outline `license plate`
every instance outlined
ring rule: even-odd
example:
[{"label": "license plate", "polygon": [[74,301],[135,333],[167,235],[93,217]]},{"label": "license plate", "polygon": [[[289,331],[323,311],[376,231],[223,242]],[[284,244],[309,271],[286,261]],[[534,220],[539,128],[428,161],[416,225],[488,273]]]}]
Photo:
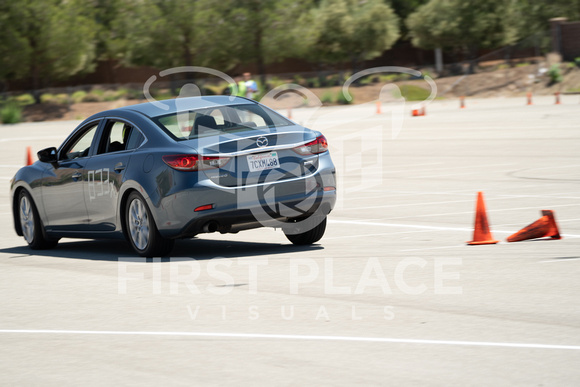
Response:
[{"label": "license plate", "polygon": [[251,172],[255,172],[260,171],[277,168],[280,166],[278,157],[277,152],[271,152],[255,155],[248,155],[247,158],[249,168]]}]

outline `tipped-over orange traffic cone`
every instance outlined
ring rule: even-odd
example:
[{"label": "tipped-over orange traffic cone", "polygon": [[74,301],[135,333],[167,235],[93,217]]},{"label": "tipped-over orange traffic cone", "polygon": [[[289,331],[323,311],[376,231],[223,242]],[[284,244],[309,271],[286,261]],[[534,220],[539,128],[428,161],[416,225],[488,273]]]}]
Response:
[{"label": "tipped-over orange traffic cone", "polygon": [[499,242],[498,240],[494,240],[490,230],[487,218],[485,205],[482,192],[478,192],[476,211],[473,239],[472,241],[466,242],[470,245],[494,244]]},{"label": "tipped-over orange traffic cone", "polygon": [[411,114],[412,114],[413,117],[418,116],[420,116],[421,115],[419,111],[419,109],[413,109]]},{"label": "tipped-over orange traffic cone", "polygon": [[26,165],[28,166],[33,164],[32,150],[30,146],[28,148],[27,146],[27,150]]},{"label": "tipped-over orange traffic cone", "polygon": [[507,242],[515,242],[532,239],[547,237],[554,239],[561,239],[558,227],[556,223],[554,214],[552,210],[542,210],[542,217],[536,221],[517,232],[507,238]]}]

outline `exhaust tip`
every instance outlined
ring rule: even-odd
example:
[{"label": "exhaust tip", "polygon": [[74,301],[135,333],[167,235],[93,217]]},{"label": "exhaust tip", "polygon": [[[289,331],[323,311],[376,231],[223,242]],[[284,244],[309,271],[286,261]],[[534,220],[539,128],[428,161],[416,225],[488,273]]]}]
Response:
[{"label": "exhaust tip", "polygon": [[215,221],[208,221],[203,227],[203,231],[206,233],[212,233],[217,231],[219,227],[219,224]]}]

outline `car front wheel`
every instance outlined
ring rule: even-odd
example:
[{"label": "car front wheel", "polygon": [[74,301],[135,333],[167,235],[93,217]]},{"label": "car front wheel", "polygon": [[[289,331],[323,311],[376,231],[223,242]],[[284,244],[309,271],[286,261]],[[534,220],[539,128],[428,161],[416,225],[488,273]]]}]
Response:
[{"label": "car front wheel", "polygon": [[132,192],[129,196],[127,203],[125,216],[128,238],[133,248],[140,256],[147,257],[156,257],[167,256],[173,248],[174,240],[163,238],[160,234],[156,226],[150,210],[142,196],[136,192]]},{"label": "car front wheel", "polygon": [[53,240],[46,238],[43,232],[43,227],[35,205],[30,194],[26,190],[22,190],[19,195],[18,200],[18,213],[22,234],[30,248],[37,250],[53,248],[57,245],[58,239]]}]

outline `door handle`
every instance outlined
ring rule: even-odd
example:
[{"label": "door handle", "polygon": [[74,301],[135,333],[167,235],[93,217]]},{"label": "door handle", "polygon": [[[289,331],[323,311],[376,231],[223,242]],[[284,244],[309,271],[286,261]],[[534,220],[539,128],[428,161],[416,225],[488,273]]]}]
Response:
[{"label": "door handle", "polygon": [[123,171],[126,167],[122,162],[119,162],[119,163],[115,165],[114,169],[116,172],[120,172]]},{"label": "door handle", "polygon": [[71,176],[74,181],[77,181],[82,178],[82,174],[81,173],[77,171],[78,172],[76,172]]}]

